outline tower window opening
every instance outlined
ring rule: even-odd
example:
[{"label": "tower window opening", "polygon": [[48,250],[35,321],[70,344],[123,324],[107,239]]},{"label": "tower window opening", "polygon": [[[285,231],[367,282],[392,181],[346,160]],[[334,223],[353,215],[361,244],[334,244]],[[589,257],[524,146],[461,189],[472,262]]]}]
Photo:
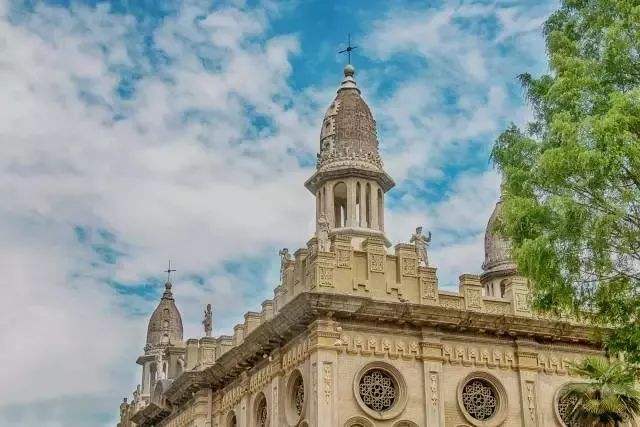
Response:
[{"label": "tower window opening", "polygon": [[335,222],[334,220],[335,227],[346,227],[347,209],[347,187],[344,182],[340,182],[335,185],[334,190],[334,214]]}]

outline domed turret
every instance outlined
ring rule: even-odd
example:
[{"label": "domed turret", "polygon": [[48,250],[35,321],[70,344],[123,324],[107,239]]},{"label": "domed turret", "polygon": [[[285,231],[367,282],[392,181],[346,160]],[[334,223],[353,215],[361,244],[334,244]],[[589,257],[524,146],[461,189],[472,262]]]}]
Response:
[{"label": "domed turret", "polygon": [[481,276],[481,281],[484,287],[485,295],[504,297],[505,293],[506,278],[517,274],[516,265],[511,255],[511,246],[509,240],[500,234],[496,228],[502,214],[502,197],[496,204],[493,212],[487,224],[485,232],[484,246],[485,258],[482,266],[483,272]]},{"label": "domed turret", "polygon": [[320,144],[316,172],[304,185],[316,196],[317,204],[316,216],[317,232],[323,235],[340,234],[358,238],[352,241],[355,246],[366,237],[381,237],[390,245],[384,234],[384,194],[395,185],[390,176],[383,170],[376,130],[376,124],[370,109],[361,96],[361,92],[354,79],[355,69],[350,63],[344,69],[344,76],[335,98],[326,112],[320,133]]},{"label": "domed turret", "polygon": [[183,336],[183,326],[181,316],[176,306],[171,290],[172,284],[168,281],[165,285],[165,291],[157,307],[154,311],[149,321],[147,334],[146,347],[148,349],[164,346],[175,343],[182,340]]},{"label": "domed turret", "polygon": [[482,268],[485,273],[489,273],[501,271],[514,271],[516,267],[514,262],[511,256],[509,240],[504,237],[497,232],[496,228],[502,212],[502,200],[500,199],[496,204],[493,212],[487,224],[484,241],[485,259]]},{"label": "domed turret", "polygon": [[344,68],[344,78],[338,90],[337,95],[325,114],[320,135],[320,147],[318,157],[318,168],[322,170],[357,165],[364,168],[375,170],[382,170],[382,164],[379,154],[376,127],[376,123],[368,106],[360,95],[360,91],[354,79],[355,71],[354,67],[349,64]]}]

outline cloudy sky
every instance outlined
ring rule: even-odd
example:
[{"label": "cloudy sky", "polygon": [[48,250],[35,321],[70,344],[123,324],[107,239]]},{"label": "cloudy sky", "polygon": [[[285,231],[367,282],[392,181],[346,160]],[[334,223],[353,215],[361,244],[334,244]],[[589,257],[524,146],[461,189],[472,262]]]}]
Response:
[{"label": "cloudy sky", "polygon": [[199,336],[202,305],[214,304],[214,333],[229,333],[245,312],[271,296],[279,273],[278,247],[302,248],[313,229],[314,201],[302,184],[312,173],[322,117],[339,84],[345,59],[337,54],[351,31],[356,46],[356,79],[377,120],[386,168],[398,185],[388,196],[386,225],[392,242],[406,241],[418,223],[433,231],[432,261],[439,269],[440,286],[454,290],[458,274],[480,271],[484,227],[497,196],[499,180],[487,157],[493,140],[509,122],[524,123],[529,114],[515,75],[546,71],[540,26],[556,2],[536,0],[408,2],[402,1],[250,1],[150,0],[76,1],[0,0],[0,348],[0,426],[114,426],[120,400],[134,389],[140,377],[135,360],[143,348],[147,318],[159,299],[168,258],[178,268],[173,286],[188,336]]}]

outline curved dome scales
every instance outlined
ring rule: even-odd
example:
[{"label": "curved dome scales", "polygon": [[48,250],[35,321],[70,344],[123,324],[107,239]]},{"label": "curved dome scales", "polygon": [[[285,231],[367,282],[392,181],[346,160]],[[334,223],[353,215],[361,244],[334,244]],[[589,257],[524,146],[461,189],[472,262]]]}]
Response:
[{"label": "curved dome scales", "polygon": [[502,198],[496,204],[493,212],[488,221],[485,233],[484,246],[485,259],[482,265],[483,272],[481,276],[481,280],[485,288],[485,293],[490,296],[504,296],[505,289],[503,279],[517,274],[517,266],[512,257],[510,241],[499,233],[496,228],[502,214]]},{"label": "curved dome scales", "polygon": [[165,285],[165,291],[157,307],[154,311],[149,321],[147,333],[147,337],[145,350],[157,347],[166,346],[170,344],[174,344],[183,339],[183,326],[181,316],[176,306],[171,290],[172,284],[168,281]]}]

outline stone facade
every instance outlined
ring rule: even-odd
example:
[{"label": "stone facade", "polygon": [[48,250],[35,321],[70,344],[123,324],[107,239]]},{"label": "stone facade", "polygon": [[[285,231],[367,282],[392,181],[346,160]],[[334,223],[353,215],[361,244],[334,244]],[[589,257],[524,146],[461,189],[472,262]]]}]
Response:
[{"label": "stone facade", "polygon": [[384,194],[393,187],[393,180],[383,171],[373,117],[355,82],[353,68],[348,66],[337,96],[323,120],[317,171],[305,184],[317,199],[318,234],[292,256],[282,256],[281,282],[275,289],[273,299],[264,302],[259,312],[246,312],[243,323],[235,326],[233,336],[192,338],[183,342],[174,312],[160,309],[170,317],[168,324],[152,315],[153,335],[138,363],[143,367],[142,384],[134,393],[134,400],[122,402],[120,427],[149,426],[185,427],[280,426],[356,427],[475,426],[563,426],[557,392],[565,385],[580,379],[571,377],[568,364],[589,355],[604,355],[594,330],[567,319],[554,319],[534,313],[529,306],[529,286],[508,256],[508,244],[494,232],[492,224],[499,215],[499,204],[489,223],[485,245],[486,259],[482,275],[462,274],[456,294],[438,288],[437,268],[420,263],[415,244],[390,244],[384,233]]}]

